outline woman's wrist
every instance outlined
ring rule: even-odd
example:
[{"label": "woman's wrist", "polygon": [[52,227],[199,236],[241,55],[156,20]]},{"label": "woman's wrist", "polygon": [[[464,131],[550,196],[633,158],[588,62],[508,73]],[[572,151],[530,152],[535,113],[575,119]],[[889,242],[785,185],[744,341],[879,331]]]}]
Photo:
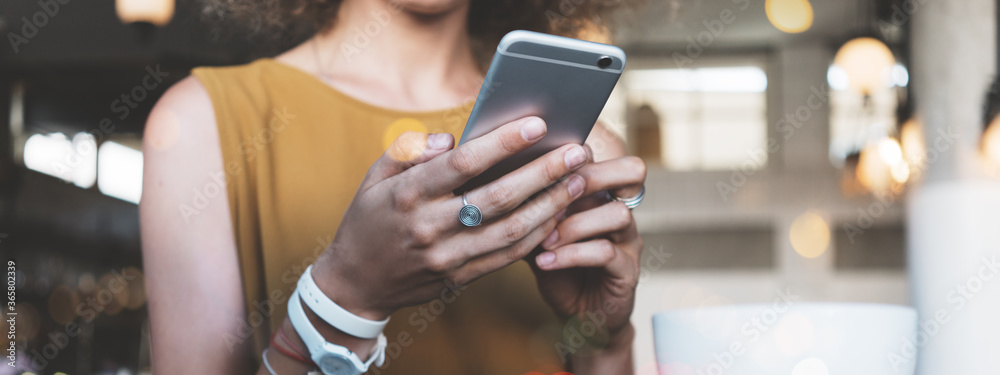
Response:
[{"label": "woman's wrist", "polygon": [[584,348],[569,356],[569,366],[576,375],[592,374],[609,374],[613,373],[624,374],[633,373],[632,354],[632,345],[635,334],[633,325],[629,322],[627,325],[609,334],[607,344],[599,348]]},{"label": "woman's wrist", "polygon": [[356,278],[352,278],[335,269],[336,265],[329,261],[324,262],[322,259],[331,257],[326,256],[317,261],[312,270],[312,276],[317,286],[333,301],[338,305],[349,312],[362,318],[377,321],[386,320],[393,311],[389,309],[375,305],[370,294],[361,289]]}]

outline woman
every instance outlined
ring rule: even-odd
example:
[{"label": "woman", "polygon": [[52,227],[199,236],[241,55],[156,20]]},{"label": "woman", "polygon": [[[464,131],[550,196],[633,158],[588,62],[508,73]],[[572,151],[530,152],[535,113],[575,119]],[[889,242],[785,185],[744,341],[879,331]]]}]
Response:
[{"label": "woman", "polygon": [[[468,144],[454,148],[484,73],[473,46],[492,47],[505,32],[519,27],[575,35],[605,5],[561,1],[512,2],[465,0],[413,0],[392,4],[386,0],[300,1],[294,2],[264,1],[263,22],[286,13],[312,19],[322,32],[278,57],[229,68],[200,68],[170,89],[156,105],[146,127],[144,189],[141,210],[144,260],[149,288],[154,373],[267,374],[266,362],[276,374],[303,374],[312,368],[303,343],[285,315],[288,299],[306,265],[324,294],[351,313],[372,320],[394,317],[385,332],[389,342],[386,364],[369,373],[522,373],[534,370],[553,372],[564,363],[578,373],[631,373],[632,310],[642,244],[629,209],[606,196],[633,197],[641,191],[646,168],[638,158],[626,157],[621,142],[599,125],[588,140],[594,150],[569,144],[498,180],[469,192],[468,200],[483,209],[483,225],[465,228],[455,219],[463,199],[451,192],[466,179],[545,136],[545,123],[535,117],[518,120]],[[356,338],[328,325],[305,309],[326,341],[349,348],[365,361],[376,340]],[[538,309],[543,300],[553,310]]]}]

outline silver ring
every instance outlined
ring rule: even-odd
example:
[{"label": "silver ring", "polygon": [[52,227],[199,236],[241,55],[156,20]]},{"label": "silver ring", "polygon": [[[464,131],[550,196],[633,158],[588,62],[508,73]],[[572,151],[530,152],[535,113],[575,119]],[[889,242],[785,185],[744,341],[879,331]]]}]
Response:
[{"label": "silver ring", "polygon": [[466,194],[463,194],[462,198],[463,206],[460,210],[459,215],[459,221],[464,225],[468,227],[474,227],[480,225],[482,221],[482,213],[478,207],[467,202]]},{"label": "silver ring", "polygon": [[644,198],[645,191],[645,187],[643,186],[640,192],[636,196],[629,198],[624,198],[616,196],[609,191],[608,190],[608,195],[611,199],[619,201],[625,204],[627,208],[631,210],[639,206],[642,202]]}]

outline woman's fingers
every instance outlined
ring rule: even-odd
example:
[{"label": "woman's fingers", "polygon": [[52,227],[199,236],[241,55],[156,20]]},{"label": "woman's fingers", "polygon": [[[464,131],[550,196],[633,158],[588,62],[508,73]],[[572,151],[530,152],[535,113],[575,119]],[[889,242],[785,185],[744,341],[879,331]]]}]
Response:
[{"label": "woman's fingers", "polygon": [[545,136],[547,129],[543,120],[537,117],[528,117],[506,124],[483,136],[472,140],[421,166],[421,172],[415,178],[423,179],[418,183],[424,196],[437,197],[453,191],[499,162],[535,144]]},{"label": "woman's fingers", "polygon": [[608,267],[618,258],[626,258],[625,254],[620,252],[612,242],[606,239],[596,239],[588,241],[570,244],[550,251],[545,251],[537,255],[534,260],[539,269],[547,271],[577,267]]},{"label": "woman's fingers", "polygon": [[439,133],[429,134],[409,131],[401,134],[389,147],[386,151],[369,169],[361,185],[361,190],[366,190],[375,184],[400,173],[418,164],[423,163],[451,149],[454,143],[454,137],[448,133]]},{"label": "woman's fingers", "polygon": [[[459,227],[458,232],[455,237],[457,243],[468,244],[457,246],[459,252],[466,260],[492,253],[503,252],[506,248],[515,246],[545,223],[551,220],[562,210],[574,201],[585,189],[585,182],[582,177],[573,174],[562,181],[545,190],[515,210],[503,217],[475,228]],[[547,231],[521,255],[523,257],[532,248],[538,245],[548,233]],[[508,259],[500,257],[494,264],[501,264]]]},{"label": "woman's fingers", "polygon": [[606,190],[619,197],[628,198],[638,195],[642,188],[646,177],[646,166],[642,159],[634,156],[628,156],[586,165],[577,172],[587,180],[587,190],[585,194],[590,194],[601,191]]},{"label": "woman's fingers", "polygon": [[460,284],[466,284],[479,278],[485,275],[496,271],[526,257],[545,237],[556,225],[556,220],[551,218],[533,230],[526,236],[517,243],[504,249],[485,254],[481,256],[469,260],[455,271],[453,281]]},{"label": "woman's fingers", "polygon": [[572,215],[560,222],[556,228],[541,245],[547,250],[551,250],[567,244],[624,230],[631,226],[633,219],[631,212],[623,203],[615,201],[607,203],[598,207]]},{"label": "woman's fingers", "polygon": [[568,174],[582,166],[588,159],[587,152],[582,146],[573,144],[561,147],[548,153],[541,157],[493,182],[473,190],[467,193],[467,199],[470,204],[474,204],[481,209],[485,221],[507,213],[515,209],[532,196],[543,189],[557,182]]}]

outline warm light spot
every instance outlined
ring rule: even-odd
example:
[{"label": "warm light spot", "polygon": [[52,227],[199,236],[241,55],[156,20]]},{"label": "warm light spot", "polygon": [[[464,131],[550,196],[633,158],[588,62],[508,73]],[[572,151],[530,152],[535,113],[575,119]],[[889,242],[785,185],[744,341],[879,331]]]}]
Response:
[{"label": "warm light spot", "polygon": [[122,270],[121,274],[122,274],[124,280],[127,280],[127,299],[124,305],[125,308],[133,310],[138,308],[144,305],[146,301],[144,277],[142,271],[135,267],[129,266]]},{"label": "warm light spot", "polygon": [[812,25],[814,16],[812,6],[808,0],[767,0],[765,4],[765,8],[768,19],[778,30],[788,33],[800,33],[809,29]]},{"label": "warm light spot", "polygon": [[402,118],[395,121],[387,127],[383,134],[383,149],[387,151],[390,157],[400,161],[409,161],[414,159],[423,153],[427,145],[427,135],[428,131],[425,125],[418,120],[411,118]]},{"label": "warm light spot", "polygon": [[927,152],[925,145],[922,127],[921,123],[916,118],[912,118],[905,122],[900,132],[900,142],[905,161],[912,166],[922,166],[925,160]]},{"label": "warm light spot", "polygon": [[991,164],[995,168],[1000,167],[1000,117],[997,117],[987,129],[983,135],[982,146],[982,154],[986,159],[987,163]]},{"label": "warm light spot", "polygon": [[902,161],[902,151],[898,142],[894,139],[890,138],[886,138],[879,142],[879,155],[885,163],[891,166],[898,164]]},{"label": "warm light spot", "polygon": [[96,279],[92,273],[86,272],[82,273],[78,279],[78,287],[79,291],[85,295],[89,295],[95,292],[97,288]]},{"label": "warm light spot", "polygon": [[856,177],[859,183],[868,191],[879,192],[889,191],[892,182],[891,180],[890,167],[880,155],[878,144],[870,144],[863,149],[860,153],[856,173]]},{"label": "warm light spot", "polygon": [[862,94],[869,94],[879,87],[892,86],[892,70],[895,65],[895,59],[891,51],[885,44],[878,40],[870,37],[860,37],[851,40],[844,44],[837,53],[834,60],[834,64],[843,70],[847,77],[847,82],[850,89]]},{"label": "warm light spot", "polygon": [[75,292],[66,285],[60,285],[53,290],[49,296],[48,301],[48,308],[49,314],[53,320],[60,325],[64,325],[72,321],[76,318],[75,309],[79,302],[79,298]]},{"label": "warm light spot", "polygon": [[910,170],[909,165],[901,162],[890,167],[890,174],[894,181],[900,184],[905,183],[909,178],[910,174]]},{"label": "warm light spot", "polygon": [[806,258],[816,258],[825,252],[830,242],[830,231],[829,226],[825,220],[818,214],[812,211],[808,211],[796,218],[791,225],[789,237],[794,250],[800,255]]},{"label": "warm light spot", "polygon": [[98,283],[99,289],[95,297],[96,303],[103,307],[103,313],[110,316],[117,315],[128,301],[129,297],[128,285],[125,280],[123,275],[107,273],[100,278]]},{"label": "warm light spot", "polygon": [[168,23],[174,15],[175,9],[175,4],[174,0],[117,0],[115,3],[116,13],[121,21],[126,24],[137,22],[147,22],[158,26],[162,26]]},{"label": "warm light spot", "polygon": [[828,375],[829,372],[828,368],[822,360],[817,358],[807,358],[798,363],[793,369],[791,375]]},{"label": "warm light spot", "polygon": [[608,44],[612,44],[611,34],[607,28],[593,23],[588,23],[578,31],[576,37],[574,38],[599,43]]}]

